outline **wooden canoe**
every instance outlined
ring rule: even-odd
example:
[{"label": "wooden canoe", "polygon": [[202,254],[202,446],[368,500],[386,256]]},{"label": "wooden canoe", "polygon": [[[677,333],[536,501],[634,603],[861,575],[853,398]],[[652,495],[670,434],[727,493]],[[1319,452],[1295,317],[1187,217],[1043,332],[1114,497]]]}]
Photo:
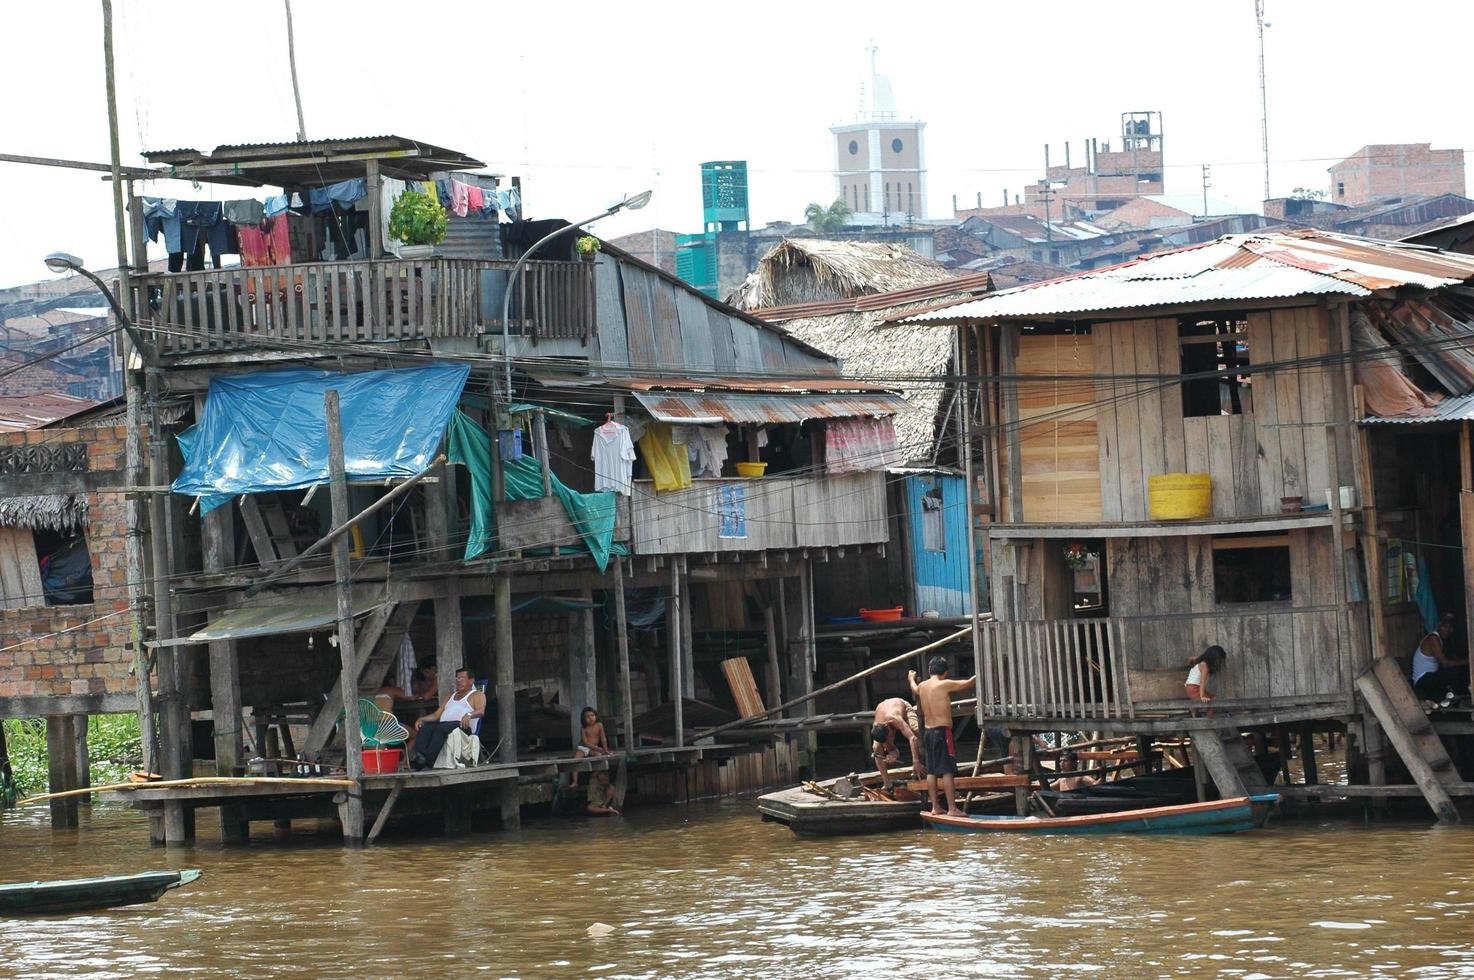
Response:
[{"label": "wooden canoe", "polygon": [[117,907],[152,902],[169,890],[195,881],[202,873],[198,870],[147,872],[131,875],[94,877],[82,879],[0,884],[0,915],[53,914]]},{"label": "wooden canoe", "polygon": [[923,822],[934,830],[969,833],[1011,832],[1016,833],[1072,834],[1201,834],[1226,833],[1253,829],[1256,825],[1251,797],[1238,797],[1223,800],[1116,812],[1065,817],[971,816],[958,817],[923,813]]}]

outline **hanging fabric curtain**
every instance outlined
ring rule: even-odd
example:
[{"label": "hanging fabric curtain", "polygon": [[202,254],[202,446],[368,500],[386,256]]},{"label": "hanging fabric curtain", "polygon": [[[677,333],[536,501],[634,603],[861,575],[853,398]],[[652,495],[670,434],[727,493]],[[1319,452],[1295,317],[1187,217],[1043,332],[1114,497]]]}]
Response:
[{"label": "hanging fabric curtain", "polygon": [[676,446],[672,439],[672,426],[664,423],[652,423],[637,444],[658,493],[687,488],[692,482],[688,453],[685,445]]}]

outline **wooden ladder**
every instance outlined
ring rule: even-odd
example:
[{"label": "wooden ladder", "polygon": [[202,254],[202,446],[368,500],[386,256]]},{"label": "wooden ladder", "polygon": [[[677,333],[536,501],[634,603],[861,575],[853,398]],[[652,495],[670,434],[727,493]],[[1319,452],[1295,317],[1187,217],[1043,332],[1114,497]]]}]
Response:
[{"label": "wooden ladder", "polygon": [[1357,689],[1381,725],[1439,821],[1445,823],[1457,823],[1461,819],[1448,791],[1451,787],[1463,787],[1463,782],[1446,749],[1421,706],[1412,686],[1395,659],[1382,655],[1356,681]]},{"label": "wooden ladder", "polygon": [[1268,793],[1272,791],[1240,732],[1231,730],[1200,731],[1193,734],[1193,742],[1199,760],[1213,779],[1221,798],[1227,799]]},{"label": "wooden ladder", "polygon": [[298,555],[298,550],[280,499],[275,495],[242,494],[238,498],[241,514],[259,564],[263,567],[272,567]]},{"label": "wooden ladder", "polygon": [[[355,638],[355,651],[358,662],[358,695],[370,696],[377,691],[393,659],[399,652],[403,638],[418,611],[420,602],[388,602],[367,615],[359,624]],[[316,761],[332,739],[343,705],[341,687],[335,680],[326,693],[324,704],[314,719],[302,750],[304,758]]]}]

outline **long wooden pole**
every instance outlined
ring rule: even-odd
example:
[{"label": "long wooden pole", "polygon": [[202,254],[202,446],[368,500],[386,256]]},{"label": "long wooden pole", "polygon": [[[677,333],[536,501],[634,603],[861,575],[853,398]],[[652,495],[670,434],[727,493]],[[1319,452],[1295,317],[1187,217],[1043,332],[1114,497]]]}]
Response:
[{"label": "long wooden pole", "polygon": [[97,793],[215,785],[288,785],[294,787],[348,788],[355,787],[357,783],[349,779],[323,778],[260,777],[217,777],[198,777],[176,780],[158,780],[107,784],[70,790],[62,793],[33,796],[20,801],[22,805],[36,804],[60,798]]},{"label": "long wooden pole", "polygon": [[620,708],[622,719],[622,749],[627,754],[634,749],[634,728],[632,686],[628,640],[627,617],[622,556],[615,556],[611,567],[614,581],[617,647],[620,677]]},{"label": "long wooden pole", "polygon": [[[961,419],[960,424],[965,481],[964,510],[967,532],[967,564],[971,615],[975,624],[982,610],[977,566],[978,550],[976,540],[976,515],[974,503],[976,491],[970,396],[966,355],[971,347],[961,341],[964,326],[954,327],[953,342],[953,362],[959,378]],[[975,628],[972,632],[977,723],[981,733],[984,709],[982,631]],[[979,760],[981,757],[981,746],[985,739],[980,738]]]},{"label": "long wooden pole", "polygon": [[684,746],[684,685],[682,680],[683,664],[682,642],[683,638],[682,601],[680,562],[679,557],[672,557],[670,564],[670,587],[669,606],[667,610],[669,667],[669,688],[673,711],[673,719],[676,747]]},{"label": "long wooden pole", "polygon": [[[357,785],[363,774],[362,735],[358,720],[358,678],[353,617],[352,582],[348,538],[340,534],[333,542],[333,550],[337,607],[337,634],[341,668],[340,683],[344,715],[346,766],[348,778],[356,784],[340,809],[345,841],[350,846],[361,846],[364,838],[364,816],[361,790]],[[332,520],[335,527],[349,518],[349,503],[338,390],[330,389],[323,394],[328,442]]]},{"label": "long wooden pole", "polygon": [[290,75],[291,79],[298,126],[297,131],[297,142],[306,142],[306,134],[295,55],[294,31],[291,4],[291,0],[284,0],[286,21]]},{"label": "long wooden pole", "polygon": [[724,731],[743,726],[765,719],[776,713],[813,700],[888,668],[904,663],[910,658],[921,655],[960,639],[974,630],[974,626],[968,626],[956,632],[918,648],[908,651],[840,680],[749,717],[722,724],[693,736],[693,740],[709,737]]}]

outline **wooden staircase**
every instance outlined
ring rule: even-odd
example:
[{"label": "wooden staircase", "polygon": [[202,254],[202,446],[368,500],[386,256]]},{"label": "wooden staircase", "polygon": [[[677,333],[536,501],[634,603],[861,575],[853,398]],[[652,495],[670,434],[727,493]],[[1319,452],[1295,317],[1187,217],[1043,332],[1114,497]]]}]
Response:
[{"label": "wooden staircase", "polygon": [[[355,651],[358,661],[358,693],[360,697],[370,697],[377,691],[394,657],[399,653],[403,639],[419,609],[420,602],[388,602],[372,611],[360,622],[355,638]],[[332,738],[343,709],[341,686],[334,682],[326,693],[325,702],[314,719],[302,751],[304,758],[318,761]]]},{"label": "wooden staircase", "polygon": [[1462,791],[1465,785],[1400,666],[1392,657],[1382,656],[1356,680],[1357,689],[1379,722],[1439,821],[1446,823],[1458,823],[1460,818],[1448,791]]},{"label": "wooden staircase", "polygon": [[243,494],[238,497],[240,512],[259,564],[267,569],[297,556],[298,552],[290,526],[280,500],[275,494]]},{"label": "wooden staircase", "polygon": [[1227,729],[1195,732],[1193,742],[1200,762],[1214,781],[1220,795],[1224,799],[1262,794],[1272,792],[1242,735],[1236,730]]}]

